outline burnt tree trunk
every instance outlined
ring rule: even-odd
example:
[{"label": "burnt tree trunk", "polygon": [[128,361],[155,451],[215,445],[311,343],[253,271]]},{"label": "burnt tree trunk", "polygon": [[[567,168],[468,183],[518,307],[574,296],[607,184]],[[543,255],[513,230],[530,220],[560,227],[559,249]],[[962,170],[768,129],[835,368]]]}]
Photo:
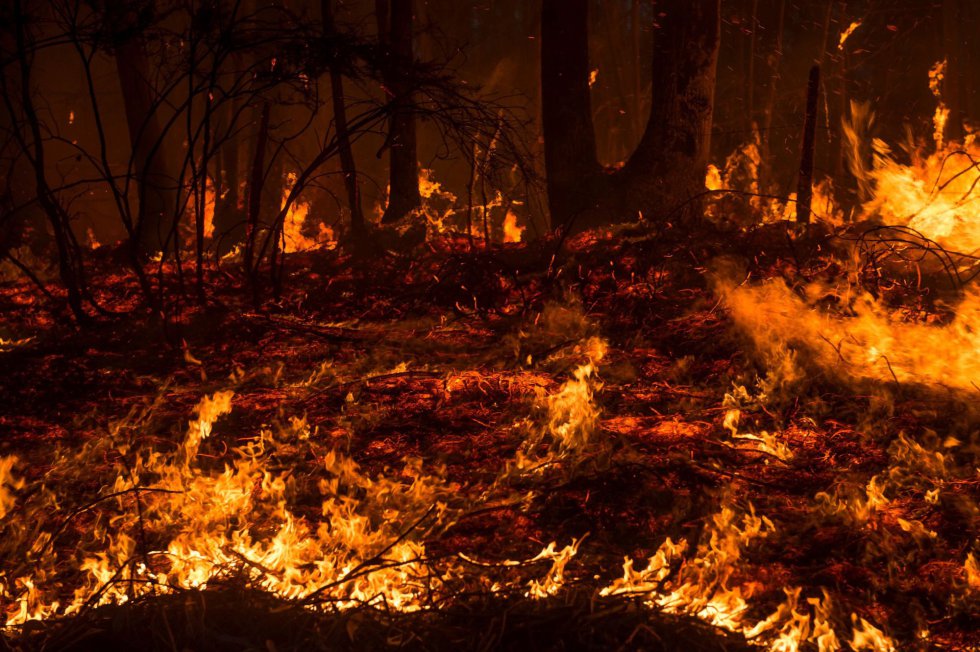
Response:
[{"label": "burnt tree trunk", "polygon": [[413,93],[412,68],[414,59],[413,40],[413,0],[376,0],[376,6],[379,40],[383,58],[382,73],[386,89],[392,103],[387,140],[385,146],[389,151],[389,192],[388,203],[381,220],[384,225],[400,221],[422,203],[418,185],[418,173],[415,112],[413,105]]},{"label": "burnt tree trunk", "polygon": [[552,228],[569,229],[583,211],[591,207],[596,191],[589,182],[600,173],[592,114],[589,81],[588,22],[588,0],[544,0],[542,6],[541,39],[541,100],[548,201]]},{"label": "burnt tree trunk", "polygon": [[218,255],[225,255],[243,240],[245,232],[245,219],[241,194],[240,155],[238,117],[241,100],[233,97],[226,100],[218,111],[218,126],[215,131],[217,137],[222,139],[216,159],[215,186],[215,202],[213,223]]},{"label": "burnt tree trunk", "polygon": [[686,202],[692,210],[697,210],[697,202],[690,201],[704,190],[704,177],[709,159],[716,72],[721,30],[720,0],[664,0],[658,3],[660,28],[654,35],[653,60],[654,77],[651,109],[645,132],[637,148],[623,170],[628,186],[627,193],[640,198],[640,206],[626,206],[630,213],[645,207],[657,213],[667,212]]},{"label": "burnt tree trunk", "polygon": [[[56,246],[59,275],[66,292],[68,305],[79,324],[88,324],[89,318],[82,305],[83,284],[81,277],[81,263],[77,259],[79,254],[71,233],[70,216],[51,187],[47,178],[45,150],[41,124],[32,94],[30,53],[34,43],[28,44],[27,19],[20,0],[13,2],[12,18],[14,26],[20,107],[21,117],[14,103],[15,91],[9,87],[14,85],[5,70],[1,81],[3,101],[11,122],[11,133],[33,169],[34,177],[34,192],[41,207],[51,226]],[[17,123],[23,120],[26,130]]]},{"label": "burnt tree trunk", "polygon": [[666,216],[682,205],[696,211],[699,203],[693,200],[702,192],[709,153],[720,28],[720,0],[663,0],[658,3],[660,28],[654,36],[653,55],[654,78],[650,112],[640,143],[621,170],[603,170],[598,163],[588,81],[588,0],[544,0],[542,10],[542,116],[548,196],[553,227],[568,231],[634,219],[640,214]]},{"label": "burnt tree trunk", "polygon": [[813,180],[815,137],[817,121],[820,77],[820,65],[814,65],[809,72],[804,129],[801,150],[801,162],[798,180],[796,221],[805,225],[810,222]]},{"label": "burnt tree trunk", "polygon": [[256,263],[255,258],[255,248],[259,225],[259,219],[263,201],[263,191],[265,172],[265,152],[268,140],[270,113],[270,103],[264,102],[261,109],[253,159],[251,165],[245,239],[244,262],[246,276],[253,285],[253,293],[257,291],[254,285]]},{"label": "burnt tree trunk", "polygon": [[115,45],[115,58],[132,150],[132,160],[138,195],[138,205],[136,231],[139,246],[145,254],[163,250],[169,236],[175,205],[175,180],[168,167],[163,134],[156,111],[157,106],[149,79],[149,66],[142,41],[132,33],[132,25],[137,21],[133,9],[119,0],[114,0],[107,7],[114,34],[125,36]]},{"label": "burnt tree trunk", "polygon": [[946,68],[942,88],[942,98],[949,110],[949,114],[943,134],[945,141],[960,141],[964,136],[961,96],[963,76],[961,65],[961,42],[960,31],[961,9],[959,0],[943,0],[942,6],[943,26],[943,43],[946,60]]},{"label": "burnt tree trunk", "polygon": [[[357,250],[364,244],[366,228],[360,197],[355,160],[353,155],[347,118],[344,94],[343,77],[336,62],[331,62],[329,74],[330,78],[332,103],[338,150],[350,212],[351,226],[351,237]],[[325,36],[329,37],[336,34],[332,8],[332,0],[321,0],[322,19]]]}]

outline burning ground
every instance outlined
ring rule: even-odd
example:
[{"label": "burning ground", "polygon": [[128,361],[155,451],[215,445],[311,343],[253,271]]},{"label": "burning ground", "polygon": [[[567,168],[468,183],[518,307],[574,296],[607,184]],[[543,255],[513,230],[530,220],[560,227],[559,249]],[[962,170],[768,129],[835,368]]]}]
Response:
[{"label": "burning ground", "polygon": [[[54,649],[135,645],[205,649],[381,649],[700,649],[843,650],[976,649],[980,586],[977,502],[980,498],[972,297],[937,269],[875,258],[879,272],[892,262],[891,283],[874,286],[853,252],[894,246],[894,237],[855,246],[855,228],[796,236],[781,224],[737,231],[668,229],[654,237],[627,232],[583,234],[557,256],[553,240],[459,253],[447,240],[432,241],[423,256],[359,268],[337,250],[292,254],[285,297],[259,311],[243,305],[230,277],[214,271],[215,298],[206,308],[184,307],[174,348],[160,345],[159,325],[108,322],[94,331],[68,332],[52,325],[23,282],[4,285],[2,459],[0,592],[6,613],[5,645]],[[98,285],[105,305],[125,305],[133,288],[105,274]]]}]

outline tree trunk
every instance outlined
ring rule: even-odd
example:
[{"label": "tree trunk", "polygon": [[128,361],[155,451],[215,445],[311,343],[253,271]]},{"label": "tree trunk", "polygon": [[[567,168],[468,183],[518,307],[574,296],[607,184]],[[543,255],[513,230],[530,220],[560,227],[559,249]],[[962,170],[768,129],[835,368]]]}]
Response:
[{"label": "tree trunk", "polygon": [[589,85],[588,24],[588,0],[544,0],[542,6],[541,41],[541,99],[548,200],[552,228],[569,229],[581,212],[591,207],[595,190],[590,183],[599,173]]},{"label": "tree trunk", "polygon": [[[136,231],[140,246],[144,254],[163,250],[170,233],[175,205],[175,180],[168,167],[163,135],[157,115],[153,90],[148,79],[149,65],[139,37],[131,35],[116,45],[115,58],[126,116],[132,151],[132,158],[139,197]],[[119,0],[115,0],[108,5],[110,21],[116,34],[122,34],[135,19],[132,9]]]},{"label": "tree trunk", "polygon": [[379,39],[385,59],[382,72],[387,90],[391,95],[392,106],[386,146],[389,150],[389,191],[388,204],[382,217],[382,223],[387,224],[400,221],[421,204],[421,197],[419,191],[416,134],[416,122],[412,96],[413,92],[412,67],[414,61],[413,40],[413,0],[376,0]]},{"label": "tree trunk", "polygon": [[687,0],[665,0],[657,5],[661,12],[660,27],[654,37],[653,60],[654,77],[651,110],[644,135],[623,171],[629,185],[626,195],[638,195],[647,209],[666,211],[690,200],[704,190],[704,177],[709,159],[716,72],[720,38],[720,0],[700,0],[692,4]]},{"label": "tree trunk", "polygon": [[820,65],[814,65],[809,74],[804,129],[801,151],[801,162],[798,180],[796,221],[807,225],[810,221],[813,179],[815,140],[815,134],[817,122],[820,76]]},{"label": "tree trunk", "polygon": [[262,202],[265,168],[265,153],[269,131],[270,109],[269,102],[264,102],[261,109],[253,159],[251,164],[245,240],[244,263],[246,275],[253,287],[253,296],[258,291],[254,286],[256,268],[258,264],[255,260],[255,246],[258,235],[259,219]]},{"label": "tree trunk", "polygon": [[89,318],[82,305],[82,282],[80,277],[81,263],[77,260],[78,252],[71,235],[70,216],[62,205],[47,181],[45,151],[41,125],[32,95],[31,70],[30,58],[33,45],[29,48],[25,15],[20,0],[15,0],[12,13],[15,28],[16,50],[19,78],[20,106],[30,139],[20,129],[14,101],[15,96],[6,74],[3,79],[3,100],[11,120],[12,134],[33,168],[35,191],[38,201],[51,225],[57,250],[59,276],[66,291],[69,307],[79,324],[88,324]]},{"label": "tree trunk", "polygon": [[763,119],[763,127],[761,133],[761,162],[759,176],[759,187],[761,192],[765,193],[774,187],[772,171],[772,124],[776,109],[777,94],[781,77],[781,72],[785,23],[786,0],[781,0],[779,7],[778,22],[775,47],[770,57],[771,65],[771,71],[768,96],[764,110]]},{"label": "tree trunk", "polygon": [[[350,212],[352,238],[356,251],[364,242],[366,227],[362,209],[355,162],[352,150],[346,112],[346,107],[344,97],[343,78],[337,66],[332,64],[329,71],[330,77],[332,101],[338,149]],[[333,18],[332,0],[321,0],[321,8],[323,27],[326,37],[336,33],[336,29]]]},{"label": "tree trunk", "polygon": [[946,142],[955,141],[961,141],[964,135],[962,106],[960,98],[963,78],[960,57],[960,8],[958,0],[943,0],[942,8],[943,22],[943,43],[946,60],[946,66],[945,75],[942,86],[942,99],[949,110],[949,114],[943,135]]},{"label": "tree trunk", "polygon": [[639,212],[664,215],[680,205],[697,208],[692,199],[701,193],[709,155],[715,80],[720,34],[720,0],[663,0],[658,3],[660,28],[654,36],[653,55],[654,78],[650,112],[641,141],[622,169],[603,173],[596,157],[596,143],[589,96],[588,33],[588,0],[544,0],[542,8],[542,116],[548,196],[553,228],[569,231],[636,218]]},{"label": "tree trunk", "polygon": [[241,186],[239,156],[240,152],[237,122],[241,99],[233,97],[225,100],[218,111],[219,125],[216,129],[216,137],[222,139],[216,161],[216,182],[214,217],[214,239],[217,244],[217,253],[222,256],[230,251],[243,240],[245,233],[245,218],[240,194]]}]

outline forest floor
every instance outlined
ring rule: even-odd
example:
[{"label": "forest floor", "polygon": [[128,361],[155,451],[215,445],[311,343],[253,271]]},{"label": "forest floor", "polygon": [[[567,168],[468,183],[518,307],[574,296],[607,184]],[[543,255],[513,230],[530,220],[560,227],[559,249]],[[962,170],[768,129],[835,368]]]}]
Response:
[{"label": "forest floor", "polygon": [[[211,270],[207,305],[184,303],[166,341],[153,319],[118,318],[78,331],[53,324],[30,286],[12,281],[0,290],[0,463],[0,514],[0,597],[10,624],[0,640],[10,647],[183,649],[744,649],[833,649],[980,650],[980,569],[973,563],[980,526],[980,463],[975,394],[938,390],[898,378],[849,384],[800,350],[788,359],[795,370],[774,369],[713,284],[721,256],[736,257],[744,279],[785,278],[789,284],[845,277],[839,240],[827,233],[796,240],[780,225],[747,233],[584,234],[557,253],[554,241],[459,252],[462,242],[436,241],[412,259],[394,256],[360,267],[335,251],[290,256],[282,298],[253,308],[233,274]],[[129,281],[98,272],[91,280],[98,299],[113,310],[136,305],[138,289]],[[922,310],[944,320],[941,306]],[[901,299],[921,302],[922,290]]]}]

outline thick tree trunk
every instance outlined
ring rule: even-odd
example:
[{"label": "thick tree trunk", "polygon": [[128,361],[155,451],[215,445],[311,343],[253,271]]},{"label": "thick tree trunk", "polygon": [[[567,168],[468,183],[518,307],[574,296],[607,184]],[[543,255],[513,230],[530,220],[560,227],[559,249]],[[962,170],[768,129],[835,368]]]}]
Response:
[{"label": "thick tree trunk", "polygon": [[588,24],[588,0],[544,0],[542,6],[541,43],[541,101],[548,199],[552,228],[569,229],[581,213],[593,206],[595,190],[590,183],[599,173],[589,85]]},{"label": "thick tree trunk", "polygon": [[654,74],[651,110],[644,135],[623,171],[630,187],[628,193],[639,196],[646,207],[656,212],[667,211],[699,194],[704,189],[704,177],[709,159],[716,72],[720,38],[720,0],[664,0],[658,4],[660,29],[654,35]]},{"label": "thick tree trunk", "polygon": [[386,146],[389,150],[389,194],[388,203],[381,221],[386,224],[400,221],[421,204],[421,197],[419,192],[416,133],[416,122],[413,104],[413,84],[411,70],[414,59],[413,40],[413,0],[378,0],[376,4],[379,38],[385,57],[383,73],[384,81],[393,103]]},{"label": "thick tree trunk", "polygon": [[[149,66],[142,44],[137,36],[130,36],[116,46],[115,57],[132,149],[132,159],[139,197],[138,221],[136,227],[140,248],[146,253],[162,251],[170,233],[175,206],[175,179],[168,169],[164,138],[157,115],[153,90],[148,80]],[[110,16],[116,33],[125,33],[125,28],[131,21],[131,10],[118,0],[109,4]]]},{"label": "thick tree trunk", "polygon": [[695,209],[698,203],[691,200],[702,191],[709,154],[715,82],[720,33],[720,0],[662,0],[658,3],[660,28],[654,36],[653,57],[654,78],[650,113],[639,145],[621,170],[603,171],[597,160],[589,90],[588,35],[588,0],[544,0],[542,7],[542,120],[549,206],[554,229],[575,230],[636,218],[640,211],[650,216],[665,215],[681,204]]}]

